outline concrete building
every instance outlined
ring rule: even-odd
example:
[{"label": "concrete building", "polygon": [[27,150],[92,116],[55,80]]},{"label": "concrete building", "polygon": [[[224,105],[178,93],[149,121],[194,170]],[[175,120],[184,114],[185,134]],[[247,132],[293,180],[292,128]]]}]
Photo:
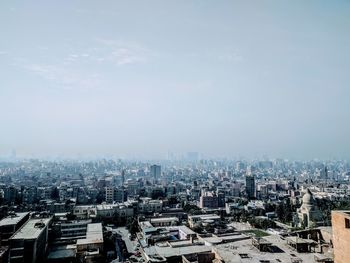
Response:
[{"label": "concrete building", "polygon": [[73,220],[75,221],[60,222],[62,223],[58,224],[59,228],[59,232],[61,237],[63,238],[80,236],[84,236],[86,233],[88,224],[91,223],[91,220]]},{"label": "concrete building", "polygon": [[77,221],[57,222],[57,224],[61,224],[61,235],[55,239],[50,249],[48,256],[48,263],[73,263],[80,262],[84,263],[103,262],[103,235],[101,223],[91,223],[91,220],[85,220],[81,221]]},{"label": "concrete building", "polygon": [[155,179],[156,180],[160,178],[161,174],[161,166],[159,165],[151,165],[150,169],[150,173],[151,177]]},{"label": "concrete building", "polygon": [[196,215],[188,216],[188,222],[190,227],[193,228],[196,224],[207,223],[215,223],[213,224],[220,222],[221,219],[220,216],[219,216],[215,214],[204,214],[202,215]]},{"label": "concrete building", "polygon": [[333,236],[334,258],[334,263],[346,263],[350,262],[350,211],[332,211],[332,226]]},{"label": "concrete building", "polygon": [[126,189],[128,196],[134,196],[139,194],[140,186],[138,182],[134,180],[129,179],[128,181],[127,179],[126,185],[125,183]]},{"label": "concrete building", "polygon": [[158,218],[154,218],[150,219],[150,223],[155,227],[168,226],[175,226],[179,224],[179,219],[176,217],[162,217]]},{"label": "concrete building", "polygon": [[247,175],[245,179],[246,179],[246,193],[248,198],[251,199],[256,197],[256,193],[255,176],[253,175]]},{"label": "concrete building", "polygon": [[106,203],[113,203],[114,199],[114,187],[112,186],[109,186],[105,187],[105,199]]},{"label": "concrete building", "polygon": [[96,217],[97,212],[96,207],[95,205],[78,205],[80,206],[75,206],[73,210],[73,215],[76,216],[77,219],[87,219],[91,218]]},{"label": "concrete building", "polygon": [[39,219],[31,219],[21,228],[9,239],[10,253],[10,263],[34,263],[43,262],[47,249],[48,231],[48,227],[50,223],[52,218],[41,218]]},{"label": "concrete building", "polygon": [[86,237],[82,239],[78,239],[76,244],[77,252],[77,257],[80,258],[80,262],[100,262],[103,257],[103,251],[104,243],[102,225],[101,223],[93,223],[87,225]]},{"label": "concrete building", "polygon": [[200,208],[218,208],[218,196],[214,193],[209,192],[205,192],[201,197],[200,195],[200,200],[199,204]]},{"label": "concrete building", "polygon": [[109,187],[105,187],[105,201],[110,204],[114,202],[116,202],[121,203],[126,201],[127,199],[127,192],[121,187],[122,188],[118,188],[111,186],[107,186]]},{"label": "concrete building", "polygon": [[162,211],[163,205],[163,201],[161,200],[153,200],[150,198],[141,198],[140,197],[141,201],[138,205],[138,209],[140,213],[158,213]]},{"label": "concrete building", "polygon": [[30,213],[27,212],[23,213],[12,213],[7,217],[1,220],[0,223],[0,246],[4,246],[8,245],[8,241],[11,236],[29,219],[29,214]]},{"label": "concrete building", "polygon": [[133,217],[134,213],[134,209],[132,204],[125,202],[126,203],[121,203],[106,205],[97,205],[96,208],[96,215],[97,217],[108,218],[117,217],[121,219],[125,219],[128,218]]}]

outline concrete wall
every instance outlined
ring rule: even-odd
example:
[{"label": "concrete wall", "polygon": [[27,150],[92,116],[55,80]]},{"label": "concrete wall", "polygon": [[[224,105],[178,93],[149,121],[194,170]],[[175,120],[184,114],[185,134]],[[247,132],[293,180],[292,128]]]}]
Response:
[{"label": "concrete wall", "polygon": [[335,254],[334,261],[336,263],[349,263],[350,261],[350,228],[346,228],[345,225],[345,218],[348,218],[350,221],[350,214],[347,214],[343,211],[332,211],[332,220],[333,236],[334,256]]}]

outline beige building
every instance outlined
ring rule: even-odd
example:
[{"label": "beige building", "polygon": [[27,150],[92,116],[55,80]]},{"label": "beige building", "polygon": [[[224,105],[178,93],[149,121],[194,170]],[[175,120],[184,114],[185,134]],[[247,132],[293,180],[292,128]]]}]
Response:
[{"label": "beige building", "polygon": [[350,263],[350,211],[332,211],[332,224],[333,236],[334,258],[334,263]]},{"label": "beige building", "polygon": [[297,210],[299,221],[300,226],[304,226],[308,228],[314,227],[320,225],[322,225],[322,214],[318,208],[315,201],[314,197],[312,193],[308,188],[306,192],[303,197],[301,207]]}]

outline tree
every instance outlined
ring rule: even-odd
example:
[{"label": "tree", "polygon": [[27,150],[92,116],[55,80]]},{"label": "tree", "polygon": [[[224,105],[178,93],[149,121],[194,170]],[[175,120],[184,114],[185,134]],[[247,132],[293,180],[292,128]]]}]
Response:
[{"label": "tree", "polygon": [[283,202],[281,202],[276,206],[275,211],[276,215],[281,222],[283,223],[287,223],[292,221],[293,213],[294,210],[295,212],[295,207],[290,204],[289,199],[287,201]]},{"label": "tree", "polygon": [[100,190],[96,197],[96,202],[97,204],[101,204],[104,200],[105,199],[104,195],[105,194],[101,191]]},{"label": "tree", "polygon": [[134,220],[130,220],[128,221],[126,226],[129,231],[132,235],[135,235],[139,230],[138,226],[138,222],[137,219],[132,219]]},{"label": "tree", "polygon": [[179,202],[176,195],[173,195],[168,198],[168,203],[171,205],[178,204]]},{"label": "tree", "polygon": [[201,210],[198,206],[189,204],[186,204],[183,208],[183,209],[186,213],[193,214],[199,214],[196,212],[200,212]]}]

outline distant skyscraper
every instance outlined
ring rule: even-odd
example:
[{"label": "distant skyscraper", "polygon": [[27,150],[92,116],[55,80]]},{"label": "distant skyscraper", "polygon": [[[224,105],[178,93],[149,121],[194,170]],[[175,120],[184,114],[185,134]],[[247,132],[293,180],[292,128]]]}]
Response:
[{"label": "distant skyscraper", "polygon": [[256,168],[254,166],[251,165],[247,166],[247,170],[246,168],[247,172],[246,170],[247,175],[253,175],[256,170]]},{"label": "distant skyscraper", "polygon": [[256,191],[255,180],[255,176],[253,175],[247,175],[246,178],[246,192],[249,199],[257,197],[256,196]]},{"label": "distant skyscraper", "polygon": [[153,165],[150,167],[150,171],[151,177],[154,177],[152,178],[156,179],[160,178],[161,174],[161,166],[159,165]]},{"label": "distant skyscraper", "polygon": [[199,153],[197,152],[188,152],[186,158],[187,156],[187,160],[191,162],[197,162],[199,159]]},{"label": "distant skyscraper", "polygon": [[243,163],[239,161],[236,163],[236,171],[240,171],[244,169],[245,167]]},{"label": "distant skyscraper", "polygon": [[125,182],[125,170],[123,169],[121,173],[122,179],[122,186]]},{"label": "distant skyscraper", "polygon": [[14,149],[13,148],[10,155],[10,159],[15,160],[17,156],[16,154],[16,150]]}]

